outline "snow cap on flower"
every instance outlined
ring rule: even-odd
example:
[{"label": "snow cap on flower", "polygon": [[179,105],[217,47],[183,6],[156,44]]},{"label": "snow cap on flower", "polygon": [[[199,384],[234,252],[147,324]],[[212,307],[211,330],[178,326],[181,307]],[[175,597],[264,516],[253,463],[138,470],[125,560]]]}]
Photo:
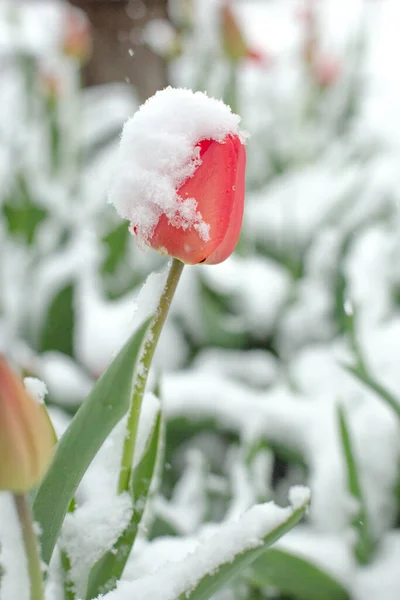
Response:
[{"label": "snow cap on flower", "polygon": [[16,493],[24,493],[37,485],[44,474],[51,459],[54,445],[54,434],[48,417],[43,407],[26,390],[22,381],[8,364],[4,357],[0,356],[0,490],[7,490]]},{"label": "snow cap on flower", "polygon": [[120,215],[131,222],[131,230],[143,245],[148,245],[191,264],[199,262],[212,262],[211,254],[225,241],[223,252],[216,260],[223,260],[232,252],[239,236],[243,211],[245,151],[244,146],[244,136],[239,130],[240,117],[221,101],[209,97],[203,93],[169,87],[150,98],[124,126],[113,181],[110,192],[110,199]]}]

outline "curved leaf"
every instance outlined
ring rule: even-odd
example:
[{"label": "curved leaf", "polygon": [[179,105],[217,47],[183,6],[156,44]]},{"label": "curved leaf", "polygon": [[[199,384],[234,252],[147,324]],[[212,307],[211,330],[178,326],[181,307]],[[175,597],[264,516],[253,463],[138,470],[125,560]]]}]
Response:
[{"label": "curved leaf", "polygon": [[33,506],[34,518],[41,528],[41,537],[42,557],[45,562],[49,563],[61,527],[70,503],[83,476],[97,452],[111,431],[128,410],[132,388],[132,382],[137,358],[150,321],[149,319],[134,333],[97,382],[87,398],[78,411],[58,444],[52,463],[38,490]]}]

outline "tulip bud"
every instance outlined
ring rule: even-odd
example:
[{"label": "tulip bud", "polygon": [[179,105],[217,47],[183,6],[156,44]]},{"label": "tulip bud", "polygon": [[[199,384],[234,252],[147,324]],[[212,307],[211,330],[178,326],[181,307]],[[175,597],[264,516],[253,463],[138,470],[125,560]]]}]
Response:
[{"label": "tulip bud", "polygon": [[246,135],[239,130],[240,117],[234,114],[227,105],[200,92],[168,88],[157,93],[144,104],[124,126],[110,194],[110,199],[120,215],[131,222],[130,231],[137,236],[140,245],[149,246],[186,264],[217,264],[226,259],[233,251],[238,241],[243,217],[246,155],[244,141]]},{"label": "tulip bud", "polygon": [[231,255],[238,242],[243,218],[245,182],[245,147],[237,135],[230,135],[222,142],[211,140],[204,140],[199,143],[201,164],[196,170],[193,176],[182,185],[177,192],[182,201],[192,197],[196,200],[198,209],[209,228],[209,235],[201,237],[195,228],[179,229],[170,223],[165,214],[161,216],[150,241],[152,247],[164,253],[179,259],[186,264],[195,264],[199,263],[216,264],[222,262]]},{"label": "tulip bud", "polygon": [[236,20],[231,7],[228,2],[221,7],[221,23],[223,47],[228,58],[235,62],[246,57],[248,54],[247,44]]},{"label": "tulip bud", "polygon": [[83,63],[88,60],[92,51],[92,38],[90,28],[90,24],[84,12],[76,7],[67,4],[65,8],[64,36],[63,39],[63,51],[65,55],[76,59]]},{"label": "tulip bud", "polygon": [[4,357],[0,356],[0,490],[7,490],[16,493],[24,493],[36,486],[44,474],[50,462],[54,445],[54,435],[51,426],[43,408],[26,390],[21,380],[8,364]]}]

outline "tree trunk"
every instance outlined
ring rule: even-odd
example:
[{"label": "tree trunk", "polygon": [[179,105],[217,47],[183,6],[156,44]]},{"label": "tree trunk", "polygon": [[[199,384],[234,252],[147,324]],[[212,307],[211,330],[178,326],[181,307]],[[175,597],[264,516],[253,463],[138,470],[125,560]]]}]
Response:
[{"label": "tree trunk", "polygon": [[93,44],[93,54],[83,73],[84,85],[94,85],[111,82],[129,82],[136,87],[141,102],[168,84],[166,63],[163,58],[156,54],[152,50],[142,43],[141,39],[143,28],[152,18],[167,18],[167,0],[70,0],[71,3],[84,10],[92,24]]}]

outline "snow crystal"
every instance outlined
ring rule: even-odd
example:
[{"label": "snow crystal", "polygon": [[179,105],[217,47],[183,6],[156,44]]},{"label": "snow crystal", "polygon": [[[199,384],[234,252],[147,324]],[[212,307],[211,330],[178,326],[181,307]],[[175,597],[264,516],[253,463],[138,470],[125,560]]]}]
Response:
[{"label": "snow crystal", "polygon": [[115,207],[120,216],[131,221],[142,244],[148,242],[161,215],[165,214],[172,225],[184,229],[195,226],[200,236],[206,240],[208,235],[207,226],[197,208],[197,202],[191,197],[182,202],[176,191],[195,171],[200,164],[199,149],[196,145],[202,140],[211,139],[221,142],[230,134],[239,134],[240,117],[232,113],[229,107],[221,101],[208,97],[205,93],[169,87],[158,92],[146,102],[124,126],[117,159],[114,177],[110,191],[109,200]]},{"label": "snow crystal", "polygon": [[44,399],[48,392],[47,387],[45,383],[39,379],[35,377],[24,377],[24,384],[26,389],[33,398],[40,404],[44,402]]},{"label": "snow crystal", "polygon": [[281,508],[270,502],[265,504],[254,506],[239,518],[210,528],[210,533],[201,537],[199,545],[180,562],[168,562],[153,573],[131,582],[121,582],[116,590],[103,596],[103,600],[130,600],[133,596],[139,600],[149,600],[156,597],[160,600],[174,600],[189,590],[194,588],[206,574],[216,572],[222,564],[232,563],[236,555],[252,549],[256,549],[263,546],[263,538],[270,532],[287,520],[293,512],[293,508]]}]

